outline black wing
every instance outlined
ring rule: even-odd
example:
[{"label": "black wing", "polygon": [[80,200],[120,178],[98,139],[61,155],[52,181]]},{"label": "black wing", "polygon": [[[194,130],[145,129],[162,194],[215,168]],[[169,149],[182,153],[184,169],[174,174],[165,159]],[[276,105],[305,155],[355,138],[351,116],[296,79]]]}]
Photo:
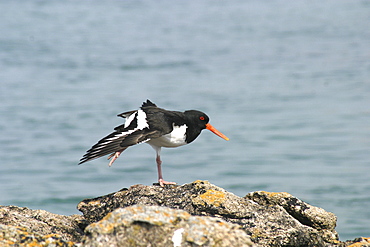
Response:
[{"label": "black wing", "polygon": [[[132,111],[131,110],[132,114],[130,116],[126,115],[128,119],[127,125],[125,124],[116,127],[114,132],[101,139],[98,143],[91,147],[81,159],[79,163],[80,164],[118,151],[122,151],[130,146],[146,142],[152,139],[157,138],[165,134],[170,133],[168,129],[159,128],[155,128],[151,125],[149,120],[152,116],[146,112],[142,110]],[[148,107],[146,108],[161,109],[154,107]]]},{"label": "black wing", "polygon": [[171,132],[173,128],[174,119],[179,119],[182,113],[167,111],[158,107],[148,99],[147,102],[144,102],[140,110],[126,112],[117,115],[129,119],[129,125],[125,127],[126,123],[116,127],[114,132],[103,138],[88,150],[84,156],[80,160],[79,164],[119,151],[123,151],[130,146],[147,142],[152,139],[158,138]]},{"label": "black wing", "polygon": [[106,155],[117,152],[117,151],[121,151],[129,147],[140,143],[144,143],[152,139],[160,137],[163,134],[158,131],[151,131],[147,128],[141,130],[137,130],[133,132],[121,131],[116,131],[103,138],[97,143],[88,150],[84,156],[80,160],[79,164],[95,159],[99,158]]}]

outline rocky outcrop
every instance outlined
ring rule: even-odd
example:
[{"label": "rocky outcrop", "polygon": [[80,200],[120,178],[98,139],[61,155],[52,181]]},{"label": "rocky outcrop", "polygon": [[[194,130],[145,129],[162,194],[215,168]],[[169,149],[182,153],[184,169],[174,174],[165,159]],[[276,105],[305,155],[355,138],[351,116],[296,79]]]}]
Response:
[{"label": "rocky outcrop", "polygon": [[338,235],[335,230],[336,218],[334,214],[308,204],[287,193],[276,193],[260,191],[250,193],[243,197],[239,197],[206,181],[196,181],[192,183],[182,185],[152,186],[136,185],[108,195],[84,200],[78,204],[78,208],[84,215],[63,216],[50,213],[43,210],[34,210],[13,206],[0,206],[0,246],[172,246],[176,247],[185,246],[339,246],[370,246],[369,238],[359,238],[352,241],[342,242],[338,240]]},{"label": "rocky outcrop", "polygon": [[333,246],[341,244],[335,230],[336,218],[334,214],[309,205],[286,193],[276,194],[261,192],[252,193],[243,198],[237,196],[205,181],[196,181],[190,184],[179,186],[170,185],[165,187],[136,185],[124,190],[102,197],[84,200],[78,205],[78,209],[82,212],[87,220],[92,223],[100,220],[110,212],[119,207],[127,207],[133,205],[144,205],[159,206],[185,210],[191,215],[204,216],[211,216],[239,226],[248,234],[253,242],[261,246]]},{"label": "rocky outcrop", "polygon": [[41,235],[37,233],[29,231],[27,228],[0,224],[0,246],[4,247],[27,246],[31,246],[35,247],[40,246],[48,246],[73,247],[77,246],[72,242],[63,240],[60,235],[54,234]]},{"label": "rocky outcrop", "polygon": [[336,216],[332,213],[328,212],[321,208],[310,205],[293,196],[288,193],[284,192],[274,192],[256,191],[258,192],[253,192],[246,195],[245,198],[252,200],[261,205],[267,206],[276,205],[283,207],[287,212],[300,222],[305,225],[312,227],[316,229],[324,229],[333,230],[336,226]]},{"label": "rocky outcrop", "polygon": [[[0,224],[19,227],[13,231],[21,233],[18,231],[28,232],[28,235],[43,236],[51,234],[58,235],[64,241],[79,242],[84,234],[83,229],[86,224],[86,221],[83,216],[77,215],[65,216],[51,213],[44,210],[34,210],[23,207],[11,206],[0,206]],[[5,232],[4,228],[2,228],[2,232]]]},{"label": "rocky outcrop", "polygon": [[228,223],[223,220],[212,217],[191,216],[190,214],[182,210],[178,210],[157,206],[148,206],[137,205],[129,207],[116,209],[102,220],[96,223],[93,223],[86,228],[86,237],[84,240],[84,245],[94,247],[119,246],[172,246],[177,247],[206,246],[214,246],[223,247],[238,246],[243,247],[254,246],[247,234],[236,225]]},{"label": "rocky outcrop", "polygon": [[345,246],[348,247],[369,247],[370,245],[370,238],[359,237],[361,238],[357,238],[353,240],[349,240],[345,242]]}]

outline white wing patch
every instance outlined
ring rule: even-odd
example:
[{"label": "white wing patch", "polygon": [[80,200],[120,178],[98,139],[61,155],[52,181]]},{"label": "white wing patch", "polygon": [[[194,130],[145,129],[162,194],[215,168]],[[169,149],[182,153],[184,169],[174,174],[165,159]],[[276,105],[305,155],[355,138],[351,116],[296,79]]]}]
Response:
[{"label": "white wing patch", "polygon": [[[120,146],[122,142],[126,137],[135,132],[140,131],[144,129],[149,127],[146,114],[143,110],[134,111],[130,114],[125,114],[126,121],[123,126],[123,131],[121,132],[116,131],[107,136],[102,139],[90,149],[87,152],[80,161],[79,165],[80,164],[90,160],[98,158],[107,154],[116,152],[121,150],[122,151],[128,147]],[[139,142],[142,143],[148,141],[149,139]],[[132,145],[136,143],[131,143],[128,145]],[[120,125],[118,129],[122,129]]]},{"label": "white wing patch", "polygon": [[149,128],[149,125],[146,118],[146,113],[142,110],[138,110],[137,113],[137,127],[135,131],[137,130],[141,130],[145,128]]},{"label": "white wing patch", "polygon": [[127,128],[135,118],[136,116],[137,120],[137,126],[133,129],[118,133],[112,137],[105,139],[104,142],[99,145],[93,153],[95,153],[99,151],[109,144],[115,140],[120,138],[121,137],[126,136],[136,131],[141,130],[149,126],[146,119],[146,115],[144,111],[140,110],[138,110],[138,111],[130,115],[126,120],[124,127]]},{"label": "white wing patch", "polygon": [[181,146],[187,144],[185,140],[186,138],[186,129],[189,127],[185,124],[180,126],[173,125],[173,129],[171,133],[167,134],[155,139],[153,139],[147,142],[149,144],[153,146],[162,147],[169,147],[167,148]]},{"label": "white wing patch", "polygon": [[134,119],[136,115],[137,112],[133,112],[135,113],[130,114],[132,115],[126,116],[126,120],[124,126],[124,128],[127,128],[131,123]]},{"label": "white wing patch", "polygon": [[136,116],[137,121],[137,125],[134,129],[125,131],[118,134],[106,140],[109,142],[110,142],[123,136],[129,135],[130,134],[138,130],[141,130],[148,127],[149,129],[149,125],[146,119],[146,115],[144,111],[142,110],[138,110],[138,111],[130,115],[127,119],[125,123],[124,128],[127,128],[135,118]]}]

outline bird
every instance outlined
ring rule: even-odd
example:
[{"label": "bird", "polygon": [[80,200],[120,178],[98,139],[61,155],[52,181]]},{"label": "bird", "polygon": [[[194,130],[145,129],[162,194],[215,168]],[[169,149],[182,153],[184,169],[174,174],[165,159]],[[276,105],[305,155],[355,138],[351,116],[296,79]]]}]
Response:
[{"label": "bird", "polygon": [[88,150],[80,160],[79,165],[88,161],[96,159],[109,154],[108,160],[110,160],[108,165],[111,166],[120,155],[124,151],[129,147],[137,144],[146,143],[150,145],[156,152],[156,161],[158,176],[158,182],[160,186],[175,184],[175,182],[168,182],[163,179],[162,168],[162,161],[160,156],[162,147],[173,148],[185,145],[194,141],[200,134],[202,130],[207,129],[225,140],[230,140],[228,138],[209,123],[209,117],[203,112],[196,110],[187,110],[183,112],[166,110],[159,107],[148,99],[138,110],[129,111],[116,115],[126,119],[125,123],[114,128],[113,132],[100,140]]}]

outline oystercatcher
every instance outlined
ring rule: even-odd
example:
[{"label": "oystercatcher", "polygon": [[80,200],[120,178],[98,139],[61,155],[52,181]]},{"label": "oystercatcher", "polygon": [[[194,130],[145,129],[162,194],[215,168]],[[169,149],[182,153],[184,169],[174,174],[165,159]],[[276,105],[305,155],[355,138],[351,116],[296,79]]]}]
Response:
[{"label": "oystercatcher", "polygon": [[160,158],[161,147],[166,147],[168,148],[181,146],[190,143],[196,139],[203,129],[207,129],[226,140],[230,139],[209,124],[209,118],[205,113],[195,110],[188,110],[184,112],[174,111],[169,111],[158,107],[149,100],[142,104],[141,109],[125,112],[117,115],[120,117],[126,118],[126,122],[114,129],[115,131],[102,139],[88,150],[85,155],[81,158],[79,164],[110,154],[107,160],[111,159],[108,166],[111,166],[124,150],[133,145],[143,143],[147,143],[155,149],[156,153],[156,159],[158,174],[158,182],[162,187],[166,184],[177,184],[173,182],[168,182],[163,179],[161,167],[162,162]]}]

